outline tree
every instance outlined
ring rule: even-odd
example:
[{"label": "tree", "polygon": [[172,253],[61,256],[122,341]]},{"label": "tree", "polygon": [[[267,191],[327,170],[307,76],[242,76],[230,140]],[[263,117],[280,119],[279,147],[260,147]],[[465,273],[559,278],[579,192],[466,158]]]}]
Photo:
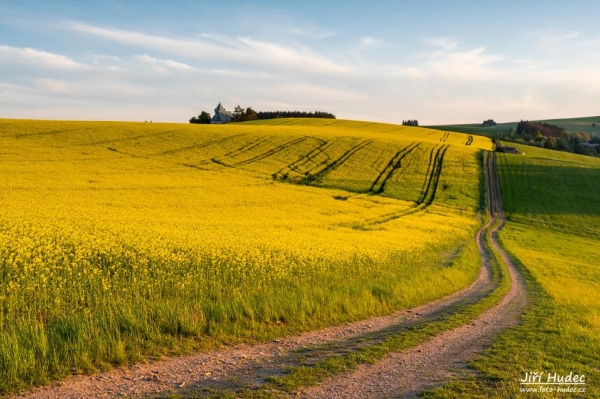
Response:
[{"label": "tree", "polygon": [[258,117],[256,111],[255,111],[250,107],[248,107],[245,112],[244,119],[242,120],[247,121],[256,120]]},{"label": "tree", "polygon": [[233,115],[233,122],[241,122],[243,121],[245,116],[245,112],[243,108],[239,105],[237,105],[234,110]]},{"label": "tree", "polygon": [[199,123],[202,124],[210,124],[211,122],[211,117],[209,113],[208,112],[202,111],[199,117]]},{"label": "tree", "polygon": [[550,149],[554,149],[556,146],[556,138],[552,137],[548,137],[544,145],[545,148]]},{"label": "tree", "polygon": [[188,121],[192,124],[210,124],[211,122],[211,117],[209,113],[204,111],[202,111],[200,115],[197,117],[193,117]]},{"label": "tree", "polygon": [[482,127],[488,127],[495,126],[497,123],[492,119],[487,119],[489,120],[485,120],[482,124]]},{"label": "tree", "polygon": [[239,105],[234,109],[233,116],[233,121],[236,122],[241,122],[254,120],[258,119],[258,117],[257,112],[252,109],[251,107],[247,107],[246,111],[240,106]]}]

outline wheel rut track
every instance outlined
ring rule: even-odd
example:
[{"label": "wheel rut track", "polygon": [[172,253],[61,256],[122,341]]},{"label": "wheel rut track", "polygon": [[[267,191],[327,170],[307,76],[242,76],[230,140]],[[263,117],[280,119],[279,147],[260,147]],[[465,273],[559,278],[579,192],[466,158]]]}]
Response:
[{"label": "wheel rut track", "polygon": [[[314,162],[313,160],[320,155],[325,155],[329,160],[329,156],[324,152],[333,145],[337,141],[333,139],[329,141],[323,141],[315,148],[310,151],[304,156],[296,161],[293,162],[273,174],[273,178],[279,180],[286,180],[291,172],[294,172],[300,175],[302,174],[301,168],[309,162]],[[310,172],[313,168],[309,168],[306,172]]]},{"label": "wheel rut track", "polygon": [[150,156],[169,155],[177,154],[179,153],[199,149],[209,147],[215,145],[222,144],[248,134],[246,133],[231,135],[207,141],[173,149],[152,154]]},{"label": "wheel rut track", "polygon": [[227,163],[220,159],[214,158],[211,161],[217,164],[228,167],[238,167],[248,165],[270,157],[288,148],[306,140],[307,140],[307,137],[303,137],[288,142],[270,149],[260,154],[244,160],[230,164]]},{"label": "wheel rut track", "polygon": [[416,203],[411,207],[407,209],[386,214],[379,217],[367,220],[363,227],[367,228],[388,222],[427,209],[433,202],[437,193],[437,189],[443,166],[443,160],[450,145],[443,145],[440,147],[435,147],[431,149],[429,162],[426,174],[426,178],[423,184],[420,196]]},{"label": "wheel rut track", "polygon": [[377,177],[370,187],[369,192],[375,194],[380,194],[384,192],[386,183],[392,176],[401,166],[402,160],[416,149],[421,143],[417,143],[413,142],[408,146],[400,150],[396,153]]},{"label": "wheel rut track", "polygon": [[[481,243],[481,234],[490,234],[492,249],[498,253],[507,266],[511,286],[509,291],[496,305],[468,323],[457,328],[443,332],[425,343],[401,352],[388,355],[380,362],[372,366],[359,366],[355,372],[333,378],[318,386],[307,389],[299,396],[306,398],[382,398],[407,398],[416,397],[421,391],[439,386],[465,372],[469,361],[480,355],[491,343],[492,339],[504,330],[519,323],[519,317],[527,302],[527,294],[523,277],[496,240],[496,234],[504,225],[500,187],[497,170],[495,153],[489,153],[485,163],[490,222],[478,232],[478,242]],[[490,256],[481,244],[480,251],[484,260]]]},{"label": "wheel rut track", "polygon": [[433,165],[430,161],[431,169],[431,173],[427,173],[429,177],[426,183],[426,187],[421,196],[417,202],[420,206],[420,204],[430,205],[434,201],[443,165],[443,161],[445,154],[449,147],[449,145],[443,145],[436,150],[435,156],[433,160]]},{"label": "wheel rut track", "polygon": [[303,179],[301,183],[308,184],[312,184],[317,183],[321,181],[330,173],[341,167],[344,163],[348,161],[353,155],[373,142],[373,140],[365,140],[346,151],[340,157],[329,163],[322,169],[318,172],[310,175]]},{"label": "wheel rut track", "polygon": [[245,153],[251,151],[272,138],[272,136],[266,136],[255,140],[251,141],[242,146],[241,147],[231,151],[224,154],[224,157],[229,158],[233,158]]},{"label": "wheel rut track", "polygon": [[[330,352],[341,354],[365,343],[370,344],[402,330],[435,320],[485,296],[494,288],[489,262],[483,261],[478,278],[468,287],[444,298],[412,309],[398,312],[389,316],[376,317],[353,323],[319,330],[255,345],[240,345],[211,352],[166,359],[153,363],[142,364],[91,375],[74,376],[63,382],[22,393],[18,398],[95,398],[144,397],[177,393],[192,393],[197,396],[203,394],[203,389],[213,388],[218,392],[234,392],[240,388],[261,386],[268,378],[284,375],[287,368],[303,362],[317,361]],[[306,389],[298,394],[302,397],[409,397],[422,390],[438,385],[453,376],[448,370],[453,367],[462,367],[488,345],[491,338],[503,329],[518,322],[518,315],[526,300],[522,279],[506,255],[493,239],[493,245],[510,267],[511,290],[498,304],[467,325],[442,333],[420,346],[386,357],[374,366],[360,366],[355,372],[333,378],[318,386]],[[492,218],[478,232],[476,237],[483,259],[487,256],[482,246],[483,234],[493,234],[502,227],[503,219],[499,183],[487,178],[490,211],[502,221],[492,229]],[[497,174],[491,170],[495,165],[495,155],[486,160],[486,175],[497,179]],[[422,370],[427,370],[427,379],[422,378]]]}]

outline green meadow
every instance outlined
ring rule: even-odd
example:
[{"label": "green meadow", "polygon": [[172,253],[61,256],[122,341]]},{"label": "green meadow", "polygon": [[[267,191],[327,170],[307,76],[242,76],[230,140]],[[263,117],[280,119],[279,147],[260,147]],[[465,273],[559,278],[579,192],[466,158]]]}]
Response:
[{"label": "green meadow", "polygon": [[[427,393],[425,397],[496,397],[501,398],[528,397],[600,397],[600,268],[600,161],[593,158],[523,146],[518,147],[528,155],[499,154],[499,168],[507,223],[499,235],[502,244],[519,266],[527,280],[530,304],[523,317],[522,325],[501,335],[483,357],[473,363],[477,378],[452,383],[443,388]],[[520,381],[526,372],[556,373],[566,375],[570,373],[586,376],[585,392],[561,393],[521,392]]]},{"label": "green meadow", "polygon": [[[497,125],[488,127],[482,127],[481,123],[463,124],[444,125],[426,126],[435,129],[444,130],[469,134],[477,134],[486,135],[490,137],[494,137],[502,133],[506,133],[512,129],[516,129],[518,121],[513,122],[497,123]],[[570,118],[552,119],[536,120],[531,122],[541,122],[559,126],[565,128],[568,132],[575,133],[580,133],[582,132],[596,135],[600,135],[600,116],[592,116],[590,117]]]}]

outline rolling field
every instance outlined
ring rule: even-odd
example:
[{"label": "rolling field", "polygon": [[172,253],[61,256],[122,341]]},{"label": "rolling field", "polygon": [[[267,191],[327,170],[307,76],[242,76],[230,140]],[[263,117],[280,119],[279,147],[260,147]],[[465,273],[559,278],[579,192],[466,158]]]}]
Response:
[{"label": "rolling field", "polygon": [[[600,209],[600,159],[522,146],[517,146],[528,155],[498,154],[504,204],[508,222],[499,235],[503,245],[520,265],[527,279],[531,305],[524,316],[522,325],[501,336],[486,355],[474,363],[480,377],[475,381],[457,382],[427,395],[427,397],[497,397],[502,398],[525,397],[599,397],[600,359]],[[586,383],[583,392],[570,393],[522,391],[519,382],[526,372],[533,372],[586,375]]]},{"label": "rolling field", "polygon": [[[568,132],[575,133],[585,132],[594,135],[600,135],[600,116],[594,116],[590,117],[554,119],[536,120],[531,122],[541,122],[559,126],[565,128]],[[499,124],[489,127],[482,127],[480,123],[472,124],[443,125],[433,126],[427,126],[433,129],[446,130],[456,132],[460,132],[468,134],[482,134],[491,137],[497,136],[501,133],[508,133],[510,129],[516,129],[518,122],[497,123]]]},{"label": "rolling field", "polygon": [[75,372],[87,372],[166,353],[176,353],[242,341],[256,341],[420,305],[466,286],[477,277],[479,266],[473,235],[481,221],[483,176],[480,151],[492,147],[487,138],[392,125],[336,120],[278,120],[224,126],[0,120],[0,282],[0,392],[9,392],[50,381]]}]

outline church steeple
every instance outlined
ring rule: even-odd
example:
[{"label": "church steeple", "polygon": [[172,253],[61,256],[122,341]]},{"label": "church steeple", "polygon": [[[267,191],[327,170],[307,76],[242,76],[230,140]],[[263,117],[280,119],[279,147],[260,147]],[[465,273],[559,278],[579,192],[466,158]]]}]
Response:
[{"label": "church steeple", "polygon": [[224,107],[222,105],[220,101],[218,105],[215,109],[215,113],[221,112],[225,112],[226,111]]},{"label": "church steeple", "polygon": [[226,110],[220,101],[218,105],[215,109],[215,113],[212,119],[211,118],[211,123],[217,124],[222,123],[227,123],[232,122],[233,118],[233,116],[232,112]]}]

